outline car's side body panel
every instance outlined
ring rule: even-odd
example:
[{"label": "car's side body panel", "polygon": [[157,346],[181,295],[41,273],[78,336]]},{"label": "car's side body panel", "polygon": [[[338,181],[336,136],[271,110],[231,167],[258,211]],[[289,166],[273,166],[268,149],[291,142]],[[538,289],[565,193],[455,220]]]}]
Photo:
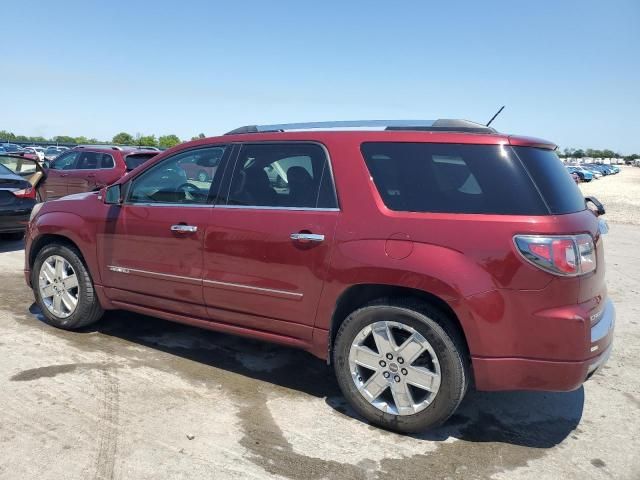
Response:
[{"label": "car's side body panel", "polygon": [[[104,205],[97,195],[47,208],[32,225],[27,247],[42,233],[66,234],[82,251],[94,280],[109,298],[105,305],[157,315],[163,318],[298,346],[326,359],[334,328],[336,303],[353,285],[368,284],[385,285],[421,291],[439,298],[456,314],[471,355],[477,386],[482,389],[528,388],[564,390],[579,384],[592,365],[610,349],[611,331],[593,341],[590,318],[602,313],[606,297],[602,248],[597,218],[591,211],[543,216],[398,212],[386,209],[361,155],[360,145],[366,141],[420,142],[512,145],[553,148],[551,143],[536,139],[493,135],[393,131],[389,132],[310,132],[249,134],[194,141],[166,151],[148,162],[148,168],[183,150],[222,143],[308,141],[322,144],[330,154],[340,209],[324,212],[209,207],[166,209],[166,216],[152,212],[166,207],[133,210],[127,205]],[[589,233],[595,240],[599,268],[583,277],[555,277],[522,260],[513,242],[514,235]],[[173,239],[167,232],[172,222],[196,223],[200,229],[192,238]],[[321,245],[302,246],[293,244],[289,234],[304,231],[326,235]],[[141,167],[117,183],[123,184],[145,170]],[[575,365],[558,377],[563,363]],[[532,369],[527,380],[523,364]]]}]

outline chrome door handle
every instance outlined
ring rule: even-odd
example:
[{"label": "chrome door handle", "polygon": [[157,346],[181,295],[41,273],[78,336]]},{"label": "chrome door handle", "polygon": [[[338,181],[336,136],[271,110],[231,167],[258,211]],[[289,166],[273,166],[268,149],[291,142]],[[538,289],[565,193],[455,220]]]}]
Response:
[{"label": "chrome door handle", "polygon": [[324,234],[301,233],[293,233],[290,235],[290,239],[295,241],[318,242],[323,242],[325,238]]},{"label": "chrome door handle", "polygon": [[176,224],[178,225],[173,225],[170,227],[171,231],[181,233],[193,233],[197,232],[197,226],[188,225],[180,224]]}]

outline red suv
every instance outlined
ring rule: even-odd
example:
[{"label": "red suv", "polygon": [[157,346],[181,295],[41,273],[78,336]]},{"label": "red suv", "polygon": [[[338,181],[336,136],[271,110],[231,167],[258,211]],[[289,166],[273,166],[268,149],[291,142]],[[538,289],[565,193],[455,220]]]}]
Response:
[{"label": "red suv", "polygon": [[[26,237],[25,276],[46,319],[59,328],[76,329],[97,321],[107,309],[124,309],[192,325],[298,347],[332,363],[342,392],[355,409],[372,423],[402,432],[422,430],[443,422],[457,409],[472,378],[479,390],[575,390],[605,362],[611,350],[615,312],[605,287],[602,208],[590,209],[548,141],[502,134],[468,121],[440,120],[433,122],[344,122],[244,127],[223,136],[189,142],[166,151],[106,189],[39,205],[33,212]],[[186,162],[217,170],[211,179],[189,182],[180,166]],[[370,130],[331,131],[330,127],[365,126]]]},{"label": "red suv", "polygon": [[56,199],[71,194],[95,190],[115,182],[126,173],[158,154],[157,150],[142,149],[131,147],[124,147],[100,145],[96,146],[79,146],[67,151],[48,163],[46,180],[39,191],[40,197],[44,200]]}]

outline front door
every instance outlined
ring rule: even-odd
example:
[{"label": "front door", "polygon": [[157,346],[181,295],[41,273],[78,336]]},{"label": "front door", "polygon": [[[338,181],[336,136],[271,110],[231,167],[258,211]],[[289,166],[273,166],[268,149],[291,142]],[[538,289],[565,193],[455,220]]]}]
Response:
[{"label": "front door", "polygon": [[244,144],[240,149],[223,200],[210,213],[211,218],[204,241],[204,297],[212,319],[248,328],[265,331],[300,339],[310,339],[318,303],[329,261],[337,218],[339,212],[327,157],[321,145],[307,143],[293,143],[275,144]]},{"label": "front door", "polygon": [[192,150],[175,154],[137,176],[127,186],[126,199],[122,205],[114,206],[101,238],[102,245],[98,248],[104,272],[104,283],[111,301],[150,307],[161,310],[193,317],[207,318],[202,295],[203,262],[202,247],[212,207],[208,200],[212,181],[194,183],[188,182],[185,173],[180,167],[180,161],[187,157],[195,157],[203,164],[207,157],[218,153],[219,147]]}]

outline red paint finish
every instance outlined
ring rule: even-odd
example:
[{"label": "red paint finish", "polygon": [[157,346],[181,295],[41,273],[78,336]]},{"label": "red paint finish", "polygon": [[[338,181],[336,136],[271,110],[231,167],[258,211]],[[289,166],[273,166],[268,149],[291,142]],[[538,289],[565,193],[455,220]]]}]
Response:
[{"label": "red paint finish", "polygon": [[[180,152],[194,148],[250,142],[316,142],[325,146],[329,155],[340,208],[331,210],[299,210],[225,207],[220,205],[178,206],[106,205],[103,200],[104,192],[80,195],[46,203],[27,229],[25,274],[29,283],[33,247],[46,235],[60,235],[75,243],[84,256],[104,308],[122,308],[211,329],[231,332],[303,348],[324,359],[329,351],[337,302],[351,287],[370,284],[402,287],[437,297],[451,309],[469,347],[477,388],[490,390],[513,389],[569,390],[583,383],[590,367],[610,348],[612,332],[592,344],[590,317],[603,309],[606,298],[603,250],[596,216],[588,210],[566,215],[528,216],[397,212],[386,209],[371,179],[359,149],[363,142],[381,141],[519,145],[553,148],[553,144],[542,140],[502,135],[394,131],[372,132],[354,131],[245,134],[198,140],[172,148],[116,182],[124,187],[148,168]],[[588,232],[596,240],[597,270],[582,277],[556,277],[526,262],[515,249],[513,235],[579,234]],[[324,234],[324,242],[307,244],[291,240],[291,233]],[[197,232],[179,235],[169,230],[174,223],[198,226]],[[216,169],[223,185],[228,185],[224,162]]]}]

